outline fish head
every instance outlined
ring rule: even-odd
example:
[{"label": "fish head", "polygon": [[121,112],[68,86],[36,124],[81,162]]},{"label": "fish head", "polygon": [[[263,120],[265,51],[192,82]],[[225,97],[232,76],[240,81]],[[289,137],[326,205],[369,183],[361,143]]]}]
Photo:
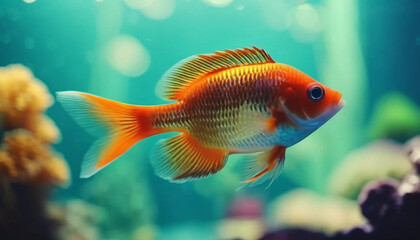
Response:
[{"label": "fish head", "polygon": [[280,100],[282,109],[293,123],[301,128],[308,129],[316,129],[322,125],[338,112],[345,104],[341,93],[326,86],[294,68],[294,73],[289,75],[291,76],[283,80]]}]

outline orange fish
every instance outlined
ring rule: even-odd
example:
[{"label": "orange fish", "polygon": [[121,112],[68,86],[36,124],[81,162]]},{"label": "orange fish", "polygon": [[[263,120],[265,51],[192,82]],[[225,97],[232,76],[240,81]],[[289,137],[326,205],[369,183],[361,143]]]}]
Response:
[{"label": "orange fish", "polygon": [[164,99],[177,101],[170,104],[155,106],[138,106],[121,103],[85,93],[72,91],[58,92],[58,100],[77,122],[99,138],[89,150],[82,164],[81,177],[90,177],[119,157],[138,141],[153,135],[169,132],[180,132],[176,136],[159,142],[152,152],[152,163],[158,176],[178,182],[215,174],[225,166],[228,156],[235,153],[256,153],[247,157],[244,183],[259,183],[276,178],[284,161],[286,148],[296,144],[321,126],[341,109],[344,104],[340,93],[327,87],[300,71],[290,66],[275,62],[264,50],[254,47],[193,56],[178,63],[164,74],[157,88],[158,92]]}]

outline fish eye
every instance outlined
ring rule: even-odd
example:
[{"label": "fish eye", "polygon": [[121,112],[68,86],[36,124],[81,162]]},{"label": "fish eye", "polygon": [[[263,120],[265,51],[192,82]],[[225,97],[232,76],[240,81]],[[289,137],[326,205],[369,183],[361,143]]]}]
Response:
[{"label": "fish eye", "polygon": [[316,102],[321,101],[324,97],[325,93],[324,88],[318,85],[310,85],[307,90],[307,95],[310,100],[314,102]]}]

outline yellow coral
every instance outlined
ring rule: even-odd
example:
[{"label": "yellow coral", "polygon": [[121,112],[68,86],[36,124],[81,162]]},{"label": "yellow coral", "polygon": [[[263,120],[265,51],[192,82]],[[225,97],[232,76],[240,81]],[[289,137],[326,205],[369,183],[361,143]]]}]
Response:
[{"label": "yellow coral", "polygon": [[0,114],[2,118],[0,123],[5,129],[24,128],[32,131],[37,135],[39,135],[41,140],[48,142],[56,142],[59,138],[59,132],[55,125],[49,120],[44,117],[43,113],[47,108],[53,104],[53,98],[49,93],[47,88],[44,84],[34,77],[29,69],[21,65],[10,65],[10,66],[0,68]]},{"label": "yellow coral", "polygon": [[2,101],[7,101],[6,107],[9,107],[9,110],[37,112],[42,112],[53,103],[52,99],[45,85],[34,77],[28,68],[21,65],[11,65],[0,69],[0,81]]},{"label": "yellow coral", "polygon": [[0,151],[0,172],[2,176],[2,178],[12,178],[17,177],[18,174],[14,164],[13,160],[6,151]]},{"label": "yellow coral", "polygon": [[57,142],[60,138],[60,132],[54,122],[48,117],[44,115],[39,115],[32,117],[32,120],[26,125],[26,129],[27,129],[34,133],[41,141],[50,143]]},{"label": "yellow coral", "polygon": [[4,137],[2,149],[3,149],[0,153],[0,175],[7,178],[12,181],[20,181],[32,183],[46,183],[65,184],[69,177],[68,167],[63,159],[52,151],[49,146],[38,139],[31,133],[28,131],[21,129],[7,132]]},{"label": "yellow coral", "polygon": [[3,180],[26,182],[27,183],[46,183],[65,184],[69,178],[69,172],[66,162],[49,147],[49,143],[55,142],[60,138],[60,133],[54,122],[44,115],[44,111],[53,103],[53,99],[45,85],[33,76],[32,72],[27,68],[21,65],[12,65],[5,67],[0,67],[0,124],[2,128],[6,130],[0,150],[0,175]]},{"label": "yellow coral", "polygon": [[61,156],[57,155],[52,155],[50,159],[48,160],[47,164],[45,164],[40,175],[41,176],[43,177],[42,181],[51,181],[55,183],[62,184],[66,184],[68,181],[70,177],[67,164]]}]

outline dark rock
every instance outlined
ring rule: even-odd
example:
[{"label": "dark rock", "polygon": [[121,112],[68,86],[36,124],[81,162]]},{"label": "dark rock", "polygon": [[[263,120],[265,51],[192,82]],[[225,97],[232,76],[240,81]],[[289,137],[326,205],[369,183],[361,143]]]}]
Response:
[{"label": "dark rock", "polygon": [[385,221],[393,221],[392,217],[396,214],[401,201],[401,199],[398,193],[398,188],[399,182],[391,179],[381,180],[382,181],[374,182],[369,184],[364,188],[359,196],[359,202],[361,209],[362,213],[370,223],[374,226],[382,223]]},{"label": "dark rock", "polygon": [[375,240],[372,236],[370,227],[363,226],[365,227],[356,227],[347,231],[338,233],[332,236],[331,239],[334,240]]},{"label": "dark rock", "polygon": [[262,237],[260,240],[325,240],[329,239],[325,234],[308,230],[304,229],[299,229],[295,228],[297,229],[292,229],[282,230],[274,232],[269,233]]},{"label": "dark rock", "polygon": [[413,193],[408,193],[404,195],[402,199],[402,203],[398,219],[400,223],[401,227],[401,232],[408,233],[411,235],[418,236],[418,239],[420,239],[420,192],[415,192]]}]

